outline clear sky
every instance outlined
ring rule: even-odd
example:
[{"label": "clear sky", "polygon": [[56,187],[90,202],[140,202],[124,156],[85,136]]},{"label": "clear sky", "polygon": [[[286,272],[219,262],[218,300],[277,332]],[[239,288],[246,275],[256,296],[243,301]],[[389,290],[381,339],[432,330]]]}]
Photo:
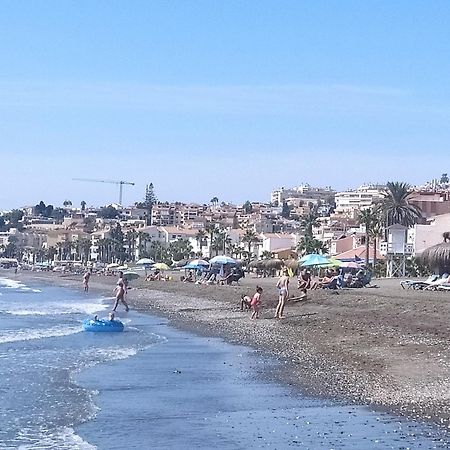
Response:
[{"label": "clear sky", "polygon": [[78,177],[136,182],[134,187],[124,187],[124,205],[143,198],[146,183],[154,182],[159,200],[208,202],[215,195],[222,201],[268,200],[271,188],[296,185],[302,182],[344,189],[366,182],[405,181],[417,184],[450,171],[448,160],[450,140],[450,1],[242,0],[163,0],[112,0],[40,1],[2,0],[0,18],[0,210],[43,202],[59,205],[66,199],[96,205],[118,200],[116,185],[72,181]]}]

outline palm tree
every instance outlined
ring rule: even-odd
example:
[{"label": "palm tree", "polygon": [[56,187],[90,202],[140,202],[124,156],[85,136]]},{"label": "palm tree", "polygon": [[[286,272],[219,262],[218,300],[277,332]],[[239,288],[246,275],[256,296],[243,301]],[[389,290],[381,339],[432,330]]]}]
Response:
[{"label": "palm tree", "polygon": [[380,239],[383,235],[383,228],[380,215],[380,211],[376,209],[375,214],[374,220],[372,223],[370,231],[370,235],[372,239],[373,245],[373,269],[375,272],[375,269],[377,261],[377,242],[379,237]]},{"label": "palm tree", "polygon": [[218,197],[214,196],[216,197],[213,197],[210,201],[211,204],[215,206],[218,206],[216,205],[220,202],[219,201]]},{"label": "palm tree", "polygon": [[207,234],[205,230],[201,229],[197,232],[196,236],[196,240],[198,244],[200,250],[199,252],[202,257],[203,255],[202,249],[205,244],[205,241]]},{"label": "palm tree", "polygon": [[139,258],[141,258],[143,253],[147,251],[147,243],[151,242],[151,237],[147,233],[140,231],[139,230],[137,234],[138,250],[138,254]]},{"label": "palm tree", "polygon": [[247,229],[244,234],[242,238],[242,242],[247,243],[248,248],[247,250],[250,255],[251,253],[251,244],[259,241],[258,235],[253,230],[249,229]]},{"label": "palm tree", "polygon": [[315,208],[312,208],[309,213],[302,217],[301,222],[301,226],[305,231],[305,236],[313,236],[313,229],[314,227],[318,227],[321,225],[318,221],[318,216],[317,212]]},{"label": "palm tree", "polygon": [[297,245],[297,250],[300,255],[315,253],[322,254],[327,252],[327,246],[323,242],[310,236],[305,235],[300,241]]},{"label": "palm tree", "polygon": [[394,224],[400,224],[409,227],[415,224],[421,216],[421,209],[417,206],[410,203],[410,198],[412,194],[411,186],[409,184],[402,182],[388,182],[384,194],[384,198],[382,201],[382,207],[386,221],[386,226],[388,227]]},{"label": "palm tree", "polygon": [[221,250],[223,250],[224,243],[222,235],[218,234],[214,239],[212,243],[211,247],[215,252],[217,256]]},{"label": "palm tree", "polygon": [[56,245],[57,252],[58,254],[58,258],[60,262],[62,260],[63,248],[63,243],[61,242],[57,242]]},{"label": "palm tree", "polygon": [[211,222],[207,222],[205,226],[205,229],[208,234],[209,232],[209,248],[210,246],[209,252],[211,256],[211,248],[216,230],[216,226],[215,224]]},{"label": "palm tree", "polygon": [[90,252],[92,244],[90,239],[81,239],[78,243],[78,247],[77,249],[80,255],[80,259],[85,263],[87,263],[89,259],[90,255]]},{"label": "palm tree", "polygon": [[369,255],[370,235],[373,224],[375,220],[375,216],[374,211],[371,207],[358,211],[358,218],[359,222],[365,226],[365,245],[366,249],[365,262],[367,268],[369,264]]},{"label": "palm tree", "polygon": [[136,254],[135,250],[136,246],[136,240],[138,235],[135,229],[130,229],[126,234],[126,238],[128,249],[128,256],[131,261],[134,261],[135,259]]},{"label": "palm tree", "polygon": [[52,246],[51,246],[47,249],[46,256],[47,262],[49,262],[53,261],[55,256],[57,252],[56,248]]},{"label": "palm tree", "polygon": [[219,232],[218,236],[222,244],[222,248],[221,249],[225,255],[227,247],[231,244],[231,239],[228,235],[226,230],[224,229],[220,229]]}]

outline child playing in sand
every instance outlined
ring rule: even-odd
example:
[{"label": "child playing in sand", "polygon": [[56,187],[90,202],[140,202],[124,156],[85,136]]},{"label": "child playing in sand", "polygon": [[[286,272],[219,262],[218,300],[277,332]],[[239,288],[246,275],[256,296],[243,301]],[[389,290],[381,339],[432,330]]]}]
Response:
[{"label": "child playing in sand", "polygon": [[248,310],[251,308],[251,302],[252,298],[250,296],[242,294],[241,296],[240,305],[240,310],[243,311],[244,311],[244,307],[247,311]]},{"label": "child playing in sand", "polygon": [[258,319],[259,317],[259,313],[261,306],[261,295],[263,291],[262,287],[257,286],[256,291],[256,292],[252,298],[250,305],[251,305],[253,311],[251,317],[251,319]]}]

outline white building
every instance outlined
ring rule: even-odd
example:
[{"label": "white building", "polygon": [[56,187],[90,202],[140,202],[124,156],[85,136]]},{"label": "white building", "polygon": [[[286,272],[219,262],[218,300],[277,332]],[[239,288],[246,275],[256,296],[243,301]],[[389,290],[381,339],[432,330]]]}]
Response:
[{"label": "white building", "polygon": [[261,233],[259,236],[261,240],[261,244],[258,248],[258,257],[265,251],[271,252],[275,252],[278,250],[283,250],[296,247],[296,237],[294,234],[272,233]]},{"label": "white building", "polygon": [[348,191],[336,193],[335,198],[336,208],[334,213],[352,213],[358,210],[366,209],[373,204],[374,200],[383,198],[383,188],[376,186],[362,186],[353,191]]},{"label": "white building", "polygon": [[443,233],[450,231],[450,213],[433,217],[429,220],[429,224],[424,225],[416,224],[413,229],[410,229],[408,233],[408,241],[414,243],[414,254],[417,255],[422,253],[427,248],[439,243],[443,242]]}]

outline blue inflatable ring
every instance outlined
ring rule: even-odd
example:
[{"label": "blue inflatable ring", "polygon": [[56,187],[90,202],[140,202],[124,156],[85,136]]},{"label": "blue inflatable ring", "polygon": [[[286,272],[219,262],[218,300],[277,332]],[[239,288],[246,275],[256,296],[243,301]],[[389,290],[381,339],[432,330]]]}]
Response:
[{"label": "blue inflatable ring", "polygon": [[118,320],[99,319],[95,320],[91,319],[85,319],[83,322],[83,328],[85,331],[98,332],[121,332],[124,330],[124,326],[122,322]]}]

